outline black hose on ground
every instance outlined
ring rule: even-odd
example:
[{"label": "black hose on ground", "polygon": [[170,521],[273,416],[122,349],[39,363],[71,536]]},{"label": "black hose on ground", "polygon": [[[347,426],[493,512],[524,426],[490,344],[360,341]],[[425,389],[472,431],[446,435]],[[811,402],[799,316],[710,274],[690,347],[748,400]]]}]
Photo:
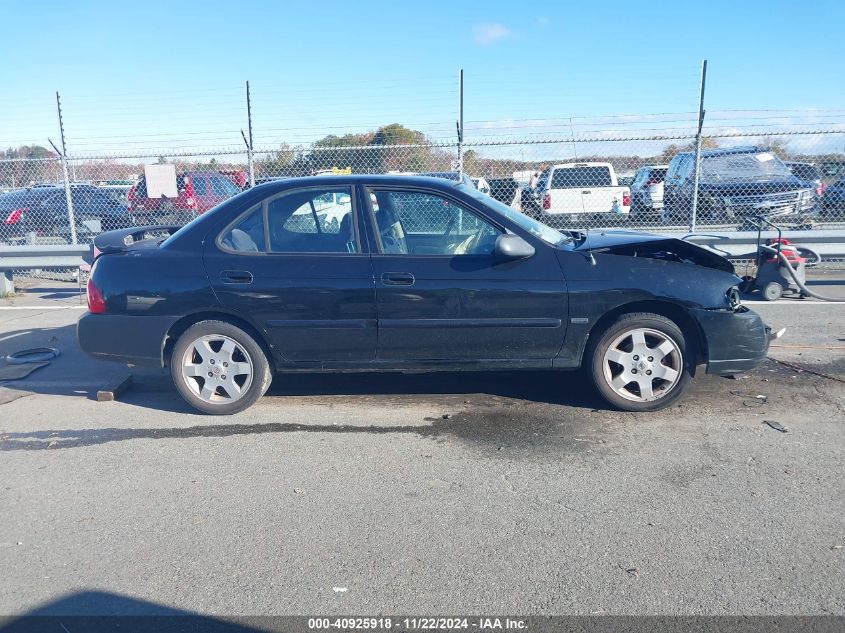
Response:
[{"label": "black hose on ground", "polygon": [[845,303],[845,299],[828,297],[811,291],[798,277],[785,254],[776,248],[766,245],[761,244],[760,247],[774,253],[785,267],[795,283],[805,294],[820,300],[825,301],[839,303]]}]

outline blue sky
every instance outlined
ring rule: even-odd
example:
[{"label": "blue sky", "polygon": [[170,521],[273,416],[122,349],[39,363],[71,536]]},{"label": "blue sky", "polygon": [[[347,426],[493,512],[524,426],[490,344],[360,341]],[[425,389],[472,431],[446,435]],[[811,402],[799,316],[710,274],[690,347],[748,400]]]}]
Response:
[{"label": "blue sky", "polygon": [[[516,2],[512,0],[400,2],[355,1],[283,2],[166,2],[44,1],[0,0],[4,21],[4,43],[0,57],[0,147],[44,142],[56,134],[54,90],[62,92],[69,148],[76,151],[136,152],[156,147],[237,147],[245,120],[243,81],[251,80],[257,145],[271,146],[281,141],[305,142],[331,132],[362,131],[395,121],[419,128],[435,138],[453,136],[456,105],[456,70],[464,67],[468,134],[543,135],[574,115],[577,133],[637,128],[651,131],[689,125],[693,115],[642,117],[654,113],[691,113],[695,110],[701,59],[709,59],[707,108],[716,121],[725,110],[811,110],[818,124],[845,122],[844,45],[845,3],[822,0],[802,3],[779,0],[740,2]],[[737,126],[730,118],[766,125],[785,119],[764,112],[723,114],[726,127]],[[597,116],[631,114],[630,119]]]}]

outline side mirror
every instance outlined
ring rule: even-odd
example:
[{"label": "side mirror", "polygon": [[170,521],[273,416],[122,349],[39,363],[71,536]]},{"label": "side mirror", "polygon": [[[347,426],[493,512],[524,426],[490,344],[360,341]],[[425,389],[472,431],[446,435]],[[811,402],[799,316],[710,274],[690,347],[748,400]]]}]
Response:
[{"label": "side mirror", "polygon": [[535,248],[522,238],[513,234],[502,234],[496,239],[494,250],[494,255],[501,259],[512,260],[529,258],[535,254]]}]

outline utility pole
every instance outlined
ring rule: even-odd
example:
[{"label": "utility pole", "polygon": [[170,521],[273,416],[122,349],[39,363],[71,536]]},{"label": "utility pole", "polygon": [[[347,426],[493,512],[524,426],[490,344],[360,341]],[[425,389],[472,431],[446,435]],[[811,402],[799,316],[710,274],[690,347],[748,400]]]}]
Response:
[{"label": "utility pole", "polygon": [[689,230],[690,234],[696,230],[696,222],[699,191],[700,167],[700,159],[702,140],[702,131],[705,114],[704,103],[705,90],[707,66],[706,58],[702,63],[700,86],[699,109],[698,124],[695,142],[694,177],[694,184],[691,211]]},{"label": "utility pole", "polygon": [[464,119],[463,102],[463,68],[458,70],[458,110],[457,133],[457,157],[459,177],[462,177],[464,169],[463,158]]},{"label": "utility pole", "polygon": [[[57,90],[56,97],[61,149],[60,153],[64,179],[66,200],[68,215],[70,226],[71,241],[74,245],[78,243],[77,236],[71,191],[66,148],[62,111],[59,92]],[[50,141],[51,145],[56,149],[55,145]]]},{"label": "utility pole", "polygon": [[253,136],[251,110],[251,101],[249,81],[245,81],[246,91],[246,101],[248,125],[248,138],[241,129],[241,133],[247,148],[248,163],[249,181],[250,188],[255,187],[254,162],[254,155]]}]

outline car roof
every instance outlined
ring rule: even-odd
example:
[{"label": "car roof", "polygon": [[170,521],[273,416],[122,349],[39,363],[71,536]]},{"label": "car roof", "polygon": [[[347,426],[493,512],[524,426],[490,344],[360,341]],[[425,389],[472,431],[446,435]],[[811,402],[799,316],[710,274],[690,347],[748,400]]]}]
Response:
[{"label": "car roof", "polygon": [[415,175],[393,174],[383,175],[353,174],[351,175],[328,175],[297,177],[272,181],[256,185],[256,189],[260,187],[267,189],[276,188],[280,190],[304,187],[342,185],[361,185],[420,186],[448,191],[461,187],[463,183],[442,177]]},{"label": "car roof", "polygon": [[605,162],[571,162],[569,163],[564,163],[552,165],[553,169],[563,168],[584,167],[612,167],[611,163]]}]

